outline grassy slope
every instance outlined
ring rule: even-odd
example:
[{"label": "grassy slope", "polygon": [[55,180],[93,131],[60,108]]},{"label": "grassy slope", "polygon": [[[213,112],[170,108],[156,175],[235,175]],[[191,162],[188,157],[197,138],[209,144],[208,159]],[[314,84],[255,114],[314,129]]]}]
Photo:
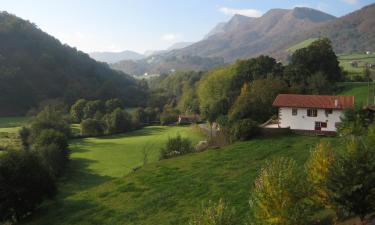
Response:
[{"label": "grassy slope", "polygon": [[[341,89],[340,95],[351,95],[355,96],[355,100],[356,104],[362,106],[367,104],[368,98],[368,83],[364,82],[346,82],[348,83],[344,83],[340,84]],[[370,88],[371,93],[374,93],[374,86],[375,84],[372,84]]]},{"label": "grassy slope", "polygon": [[[247,214],[249,192],[257,173],[266,160],[274,156],[286,156],[294,158],[301,164],[307,159],[309,152],[321,138],[315,137],[289,136],[269,139],[259,139],[251,141],[237,143],[219,150],[211,150],[201,153],[196,153],[150,164],[137,171],[124,177],[112,180],[107,176],[89,175],[103,181],[92,185],[84,185],[85,188],[67,184],[62,184],[62,193],[58,196],[57,200],[45,205],[40,211],[30,218],[23,224],[36,224],[41,225],[46,224],[142,224],[146,225],[153,224],[185,224],[190,215],[199,211],[201,204],[210,200],[216,200],[223,198],[236,208],[237,212],[241,218],[245,219]],[[80,178],[74,177],[77,182]],[[86,162],[88,166],[91,162]]]},{"label": "grassy slope", "polygon": [[295,45],[288,48],[287,51],[292,53],[299,49],[308,47],[310,44],[319,39],[317,38],[310,38],[308,39],[303,41]]}]

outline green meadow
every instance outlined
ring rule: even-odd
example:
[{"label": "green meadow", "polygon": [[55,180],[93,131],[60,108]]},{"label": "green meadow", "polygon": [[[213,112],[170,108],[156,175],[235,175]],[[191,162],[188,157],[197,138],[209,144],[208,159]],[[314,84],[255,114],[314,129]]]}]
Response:
[{"label": "green meadow", "polygon": [[347,82],[339,84],[340,91],[339,95],[344,95],[355,96],[355,104],[361,106],[367,105],[368,101],[370,101],[370,104],[375,104],[374,99],[375,98],[371,97],[371,93],[374,94],[375,83],[371,83],[370,86],[370,97],[367,96],[369,96],[369,92],[368,83],[366,82]]},{"label": "green meadow", "polygon": [[[63,225],[80,224],[107,224],[148,225],[152,224],[167,225],[187,224],[189,217],[200,210],[201,206],[210,200],[217,201],[222,198],[235,208],[238,216],[245,221],[248,214],[248,198],[254,180],[265,160],[275,157],[284,156],[294,158],[301,166],[305,162],[310,152],[321,139],[334,141],[337,139],[329,138],[294,136],[279,137],[259,139],[243,142],[239,142],[221,149],[209,150],[205,152],[190,154],[183,156],[151,163],[136,171],[122,177],[117,169],[111,170],[103,163],[93,166],[96,162],[91,157],[90,152],[77,152],[72,154],[72,175],[76,176],[61,182],[60,193],[56,199],[45,204],[40,210],[22,224],[48,225],[52,224]],[[131,136],[123,138],[124,143],[136,141]],[[113,159],[113,169],[122,161]],[[103,156],[109,150],[102,146]],[[89,184],[84,181],[89,179],[96,182]],[[85,154],[86,158],[81,158],[80,154]],[[137,145],[142,146],[143,142]],[[123,171],[127,171],[126,166]]]}]

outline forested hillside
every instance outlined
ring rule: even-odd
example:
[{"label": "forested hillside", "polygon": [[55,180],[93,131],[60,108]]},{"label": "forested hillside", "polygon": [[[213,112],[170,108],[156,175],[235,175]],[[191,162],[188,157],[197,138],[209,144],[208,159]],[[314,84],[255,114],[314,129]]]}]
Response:
[{"label": "forested hillside", "polygon": [[19,115],[25,113],[45,100],[50,99],[59,99],[67,103],[71,103],[80,98],[97,99],[120,98],[124,100],[126,105],[137,105],[141,104],[144,98],[143,92],[138,87],[136,80],[125,74],[112,70],[105,64],[99,63],[92,59],[86,54],[66,45],[62,45],[58,40],[39,29],[35,24],[21,19],[5,12],[0,12],[0,116],[9,115]]}]

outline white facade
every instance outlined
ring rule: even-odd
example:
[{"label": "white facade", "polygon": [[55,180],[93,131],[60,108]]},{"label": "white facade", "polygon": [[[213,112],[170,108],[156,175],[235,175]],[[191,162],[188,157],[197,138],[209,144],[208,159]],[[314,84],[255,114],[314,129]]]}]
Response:
[{"label": "white facade", "polygon": [[[308,108],[298,108],[280,107],[279,110],[279,125],[281,128],[285,128],[289,127],[293,130],[304,130],[315,131],[313,130],[322,131],[337,131],[336,124],[341,122],[341,118],[343,115],[343,111],[336,109],[326,111],[325,109],[317,109],[317,114],[315,118],[307,115]],[[293,110],[297,110],[297,114],[293,116]]]}]

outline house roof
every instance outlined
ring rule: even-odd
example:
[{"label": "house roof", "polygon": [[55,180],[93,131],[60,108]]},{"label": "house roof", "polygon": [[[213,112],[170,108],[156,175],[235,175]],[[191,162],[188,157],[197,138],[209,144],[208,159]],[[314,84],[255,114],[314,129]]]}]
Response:
[{"label": "house roof", "polygon": [[279,94],[274,101],[273,104],[274,107],[291,107],[310,108],[333,109],[341,109],[350,108],[354,106],[354,96],[333,96],[313,95],[309,95],[287,94]]}]

